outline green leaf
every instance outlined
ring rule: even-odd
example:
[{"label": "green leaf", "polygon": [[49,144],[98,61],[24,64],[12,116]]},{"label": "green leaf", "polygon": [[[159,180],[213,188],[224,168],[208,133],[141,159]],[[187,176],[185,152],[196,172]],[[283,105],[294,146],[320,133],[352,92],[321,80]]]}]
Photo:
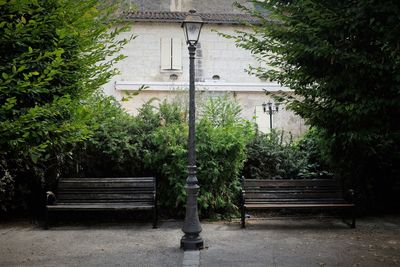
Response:
[{"label": "green leaf", "polygon": [[9,77],[9,75],[3,72],[2,75],[2,76],[4,79],[8,79]]},{"label": "green leaf", "polygon": [[14,97],[9,98],[7,99],[5,104],[2,106],[0,107],[3,108],[5,110],[10,110],[14,107],[16,102],[16,98]]},{"label": "green leaf", "polygon": [[39,159],[39,155],[32,153],[30,156],[33,163],[36,164],[37,163]]}]

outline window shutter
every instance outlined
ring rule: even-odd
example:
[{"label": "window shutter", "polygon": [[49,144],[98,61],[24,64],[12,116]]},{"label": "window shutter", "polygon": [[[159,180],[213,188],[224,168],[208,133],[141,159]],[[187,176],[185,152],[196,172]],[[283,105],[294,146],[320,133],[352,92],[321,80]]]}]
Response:
[{"label": "window shutter", "polygon": [[161,69],[171,69],[171,59],[172,55],[171,42],[171,38],[161,38]]},{"label": "window shutter", "polygon": [[172,69],[177,70],[181,70],[182,68],[182,52],[181,39],[179,38],[172,38]]}]

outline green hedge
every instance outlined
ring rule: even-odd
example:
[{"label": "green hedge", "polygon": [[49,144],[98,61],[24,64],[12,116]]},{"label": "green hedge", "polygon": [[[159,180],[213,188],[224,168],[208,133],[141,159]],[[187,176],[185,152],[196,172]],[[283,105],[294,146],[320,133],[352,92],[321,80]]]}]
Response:
[{"label": "green hedge", "polygon": [[[153,175],[157,177],[158,181],[159,202],[166,215],[174,217],[183,215],[186,198],[185,183],[187,176],[187,140],[188,136],[187,113],[181,104],[161,102],[157,107],[151,102],[144,105],[137,116],[131,116],[125,113],[112,98],[97,97],[87,103],[82,117],[91,117],[94,135],[83,143],[76,145],[70,161],[64,171],[64,175],[87,177],[93,176],[102,177]],[[252,124],[239,118],[240,108],[235,102],[226,97],[208,100],[200,109],[201,113],[196,123],[197,176],[200,185],[199,200],[199,210],[202,217],[225,216],[234,214],[237,210],[237,196],[240,185],[239,178],[246,156],[246,145],[253,136]],[[226,107],[224,113],[214,110],[215,105]]]},{"label": "green hedge", "polygon": [[331,178],[333,175],[329,170],[325,160],[322,155],[319,142],[318,132],[314,129],[310,129],[301,139],[285,141],[283,139],[284,135],[282,131],[274,131],[268,134],[258,133],[252,141],[247,144],[247,159],[243,171],[244,176],[248,178],[261,179],[290,179]]}]

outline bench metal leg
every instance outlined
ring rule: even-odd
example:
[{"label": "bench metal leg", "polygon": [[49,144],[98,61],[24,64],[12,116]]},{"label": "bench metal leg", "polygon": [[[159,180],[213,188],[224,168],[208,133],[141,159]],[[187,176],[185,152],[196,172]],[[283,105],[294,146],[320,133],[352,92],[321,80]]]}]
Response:
[{"label": "bench metal leg", "polygon": [[45,208],[44,220],[44,224],[43,226],[44,230],[48,230],[49,228],[49,213],[47,208]]},{"label": "bench metal leg", "polygon": [[352,219],[351,228],[354,228],[352,229],[356,228],[356,210],[354,206],[352,209]]},{"label": "bench metal leg", "polygon": [[241,210],[241,228],[245,228],[245,209],[244,205],[242,205]]},{"label": "bench metal leg", "polygon": [[157,207],[154,207],[153,210],[153,229],[159,228],[158,227],[158,211]]},{"label": "bench metal leg", "polygon": [[[353,229],[356,228],[356,210],[354,206],[353,209],[352,207],[349,213],[347,209],[347,211],[344,215],[346,216],[342,216],[342,221],[346,224],[351,228]],[[351,218],[351,222],[348,221],[349,216]]]}]

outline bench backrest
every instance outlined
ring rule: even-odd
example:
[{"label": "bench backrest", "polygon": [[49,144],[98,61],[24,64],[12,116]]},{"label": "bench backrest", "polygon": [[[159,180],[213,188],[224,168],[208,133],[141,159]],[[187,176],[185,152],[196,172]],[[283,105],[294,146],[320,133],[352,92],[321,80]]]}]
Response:
[{"label": "bench backrest", "polygon": [[131,202],[154,205],[154,201],[156,190],[156,179],[153,177],[125,177],[121,178],[66,178],[60,179],[58,186],[57,199],[57,203],[133,203]]},{"label": "bench backrest", "polygon": [[330,179],[286,180],[270,180],[248,179],[243,179],[243,189],[245,192],[245,199],[246,203],[279,203],[302,202],[308,203],[319,202],[328,202],[332,203],[339,202],[343,202],[343,196],[342,189],[338,180]]}]

